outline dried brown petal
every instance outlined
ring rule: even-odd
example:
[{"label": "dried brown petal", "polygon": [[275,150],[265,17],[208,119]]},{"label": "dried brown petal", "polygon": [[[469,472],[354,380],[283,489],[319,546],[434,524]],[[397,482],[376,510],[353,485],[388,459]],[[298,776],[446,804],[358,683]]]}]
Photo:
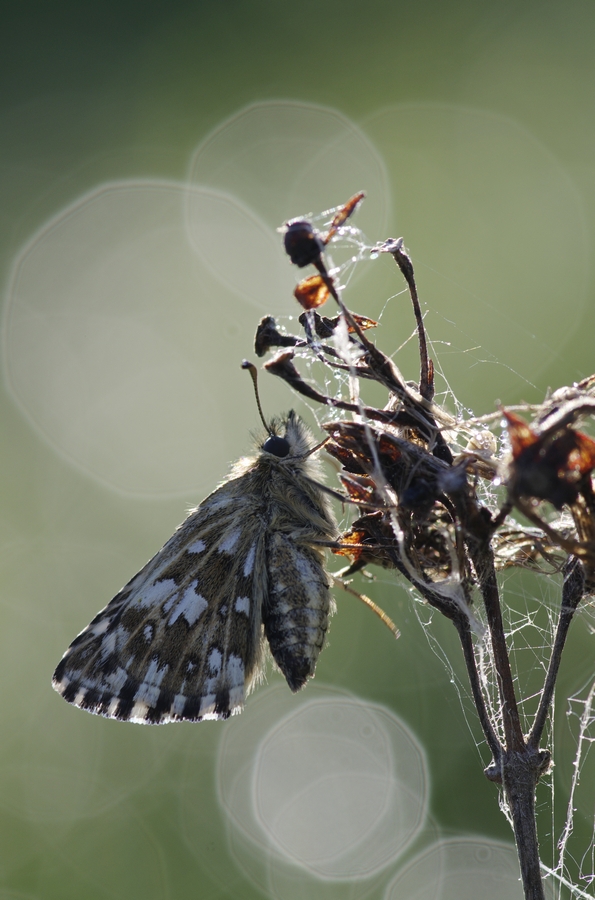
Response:
[{"label": "dried brown petal", "polygon": [[353,502],[358,503],[380,506],[384,505],[380,494],[377,490],[375,483],[371,477],[352,473],[343,473],[338,476]]},{"label": "dried brown petal", "polygon": [[336,232],[354,212],[358,205],[365,197],[365,192],[361,191],[351,197],[343,207],[335,214],[328,232],[324,240],[325,246],[330,241]]},{"label": "dried brown petal", "polygon": [[[340,321],[341,317],[337,316],[333,318],[321,316],[311,309],[311,313],[314,319],[314,331],[319,338],[324,339],[330,338]],[[361,330],[366,330],[378,326],[377,322],[367,317],[351,313],[351,317]],[[305,328],[307,324],[306,319],[306,313],[302,313],[299,317],[298,321]],[[354,327],[348,323],[348,332],[352,334],[355,333]]]},{"label": "dried brown petal", "polygon": [[525,496],[550,501],[558,510],[565,504],[571,505],[577,500],[581,480],[595,468],[595,440],[584,434],[567,427],[553,433],[549,432],[539,435],[517,415],[504,411],[508,426],[512,449],[511,480],[508,488],[519,497]]},{"label": "dried brown petal", "polygon": [[330,292],[326,282],[320,274],[315,274],[304,279],[297,285],[294,291],[294,296],[305,310],[309,310],[317,308],[324,304],[330,298]]},{"label": "dried brown petal", "polygon": [[334,554],[349,557],[351,564],[346,574],[352,574],[362,568],[367,564],[378,564],[385,568],[395,568],[395,564],[391,556],[392,549],[394,545],[394,534],[382,511],[368,514],[357,519],[346,533],[342,535],[339,542],[341,546],[332,550]]},{"label": "dried brown petal", "polygon": [[[367,330],[378,326],[378,322],[374,320],[364,316],[359,315],[355,313],[351,313],[352,318],[361,330]],[[350,325],[348,323],[348,329],[349,333],[354,333],[355,329]]]}]

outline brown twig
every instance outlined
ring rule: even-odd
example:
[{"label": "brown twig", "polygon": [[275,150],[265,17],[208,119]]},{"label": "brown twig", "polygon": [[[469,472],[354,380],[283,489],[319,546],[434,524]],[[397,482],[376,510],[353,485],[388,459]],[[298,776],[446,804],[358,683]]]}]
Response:
[{"label": "brown twig", "polygon": [[538,708],[532,728],[527,740],[527,746],[531,749],[537,749],[540,743],[552,701],[563,650],[571,623],[579,603],[584,595],[585,585],[585,579],[583,567],[581,561],[575,557],[570,556],[565,565],[561,608],[548,668]]},{"label": "brown twig", "polygon": [[404,249],[404,242],[402,237],[398,239],[389,239],[375,249],[381,252],[389,252],[395,260],[408,285],[417,325],[421,367],[420,374],[420,393],[423,398],[429,401],[433,399],[435,390],[434,383],[434,371],[433,362],[428,356],[426,333],[420,306],[412,261]]}]

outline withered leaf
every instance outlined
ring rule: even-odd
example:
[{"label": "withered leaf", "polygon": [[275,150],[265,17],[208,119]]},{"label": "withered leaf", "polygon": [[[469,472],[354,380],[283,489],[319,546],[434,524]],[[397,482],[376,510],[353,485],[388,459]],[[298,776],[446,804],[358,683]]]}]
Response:
[{"label": "withered leaf", "polygon": [[538,434],[521,418],[513,413],[504,411],[510,438],[512,451],[511,478],[508,488],[519,496],[526,496],[549,501],[559,510],[564,504],[572,505],[577,499],[583,478],[595,468],[595,440],[567,426],[553,433]]},{"label": "withered leaf", "polygon": [[330,296],[330,291],[323,277],[319,273],[308,277],[299,282],[294,291],[294,295],[302,307],[307,310],[311,310],[320,307],[327,301]]}]

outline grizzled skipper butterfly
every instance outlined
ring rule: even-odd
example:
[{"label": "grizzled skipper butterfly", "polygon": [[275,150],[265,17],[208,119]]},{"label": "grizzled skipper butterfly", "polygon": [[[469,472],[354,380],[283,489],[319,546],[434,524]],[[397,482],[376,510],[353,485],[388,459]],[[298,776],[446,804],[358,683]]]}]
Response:
[{"label": "grizzled skipper butterfly", "polygon": [[[311,457],[316,445],[305,423],[293,412],[266,425],[256,394],[259,410],[268,435],[259,443],[257,455],[240,459],[220,486],[194,510],[165,545],[72,642],[53,675],[53,686],[66,700],[90,712],[117,719],[150,724],[223,718],[242,712],[245,695],[261,678],[267,646],[292,691],[298,691],[314,672],[334,606],[324,565],[324,544],[337,538],[337,528],[328,499],[316,483],[321,477],[319,463]],[[256,386],[254,366],[244,363],[250,370]]]}]

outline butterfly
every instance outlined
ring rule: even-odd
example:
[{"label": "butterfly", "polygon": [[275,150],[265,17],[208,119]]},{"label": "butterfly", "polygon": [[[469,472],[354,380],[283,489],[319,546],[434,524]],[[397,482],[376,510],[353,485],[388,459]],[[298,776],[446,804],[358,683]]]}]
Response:
[{"label": "butterfly", "polygon": [[227,479],[192,512],[171,538],[74,640],[54,672],[53,687],[69,702],[85,710],[111,718],[149,724],[226,718],[242,711],[245,697],[261,677],[268,650],[293,691],[298,691],[313,674],[334,606],[324,565],[324,546],[337,538],[337,528],[329,500],[317,483],[321,481],[320,463],[311,455],[317,444],[302,419],[293,412],[269,424],[267,436],[258,443],[256,456],[238,460]]}]

